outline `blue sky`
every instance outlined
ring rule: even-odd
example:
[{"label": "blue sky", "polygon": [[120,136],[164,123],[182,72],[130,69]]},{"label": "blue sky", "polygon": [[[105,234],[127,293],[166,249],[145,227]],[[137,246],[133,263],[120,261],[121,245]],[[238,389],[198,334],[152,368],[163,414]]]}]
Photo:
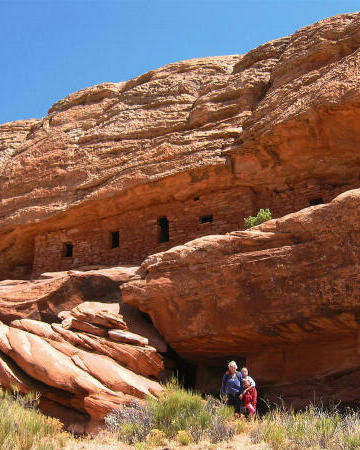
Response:
[{"label": "blue sky", "polygon": [[0,96],[0,123],[21,119],[43,117],[54,102],[70,93],[88,86],[108,81],[115,82],[129,79],[150,70],[178,60],[207,56],[244,53],[266,41],[293,33],[297,29],[332,15],[359,10],[360,2],[351,0],[136,0],[48,0],[36,1],[0,0],[0,59],[1,63]]}]

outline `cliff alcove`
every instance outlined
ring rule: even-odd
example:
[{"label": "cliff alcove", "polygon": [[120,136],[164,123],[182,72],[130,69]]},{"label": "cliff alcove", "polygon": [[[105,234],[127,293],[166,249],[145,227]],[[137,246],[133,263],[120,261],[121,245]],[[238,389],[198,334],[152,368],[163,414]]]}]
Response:
[{"label": "cliff alcove", "polygon": [[[281,394],[294,406],[302,406],[315,395],[323,401],[340,401],[354,405],[360,397],[359,306],[360,106],[360,13],[338,15],[301,29],[290,36],[268,42],[246,54],[193,59],[170,64],[126,82],[105,83],[76,92],[57,102],[43,119],[0,124],[0,320],[0,382],[4,388],[16,383],[23,392],[39,389],[43,394],[43,408],[65,419],[71,413],[81,429],[97,427],[107,412],[118,405],[159,393],[164,373],[174,368],[168,359],[174,359],[186,383],[204,392],[216,393],[228,358],[245,363],[269,400]],[[274,219],[244,232],[244,219],[262,208],[270,208]]]}]

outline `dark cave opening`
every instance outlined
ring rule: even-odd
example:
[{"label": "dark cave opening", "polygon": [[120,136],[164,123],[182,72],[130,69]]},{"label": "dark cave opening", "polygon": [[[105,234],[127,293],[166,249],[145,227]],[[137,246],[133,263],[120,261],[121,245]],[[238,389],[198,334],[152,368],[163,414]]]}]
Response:
[{"label": "dark cave opening", "polygon": [[[198,392],[204,397],[211,395],[219,399],[222,379],[228,368],[228,363],[233,360],[237,362],[239,372],[246,364],[246,357],[242,355],[233,355],[221,356],[212,358],[186,359],[177,353],[173,348],[168,345],[167,352],[160,352],[165,359],[165,370],[163,375],[160,380],[163,383],[169,380],[173,375],[179,381],[180,385],[187,389],[193,390]],[[267,412],[272,405],[265,400],[263,390],[257,385],[258,395],[258,411],[261,415]],[[141,312],[141,314],[145,320],[153,325],[152,319],[147,313]]]},{"label": "dark cave opening", "polygon": [[179,382],[181,386],[187,389],[196,389],[196,374],[197,368],[195,364],[189,362],[184,359],[172,348],[168,345],[168,350],[163,356],[171,360],[174,364],[171,370],[173,376],[175,376]]}]

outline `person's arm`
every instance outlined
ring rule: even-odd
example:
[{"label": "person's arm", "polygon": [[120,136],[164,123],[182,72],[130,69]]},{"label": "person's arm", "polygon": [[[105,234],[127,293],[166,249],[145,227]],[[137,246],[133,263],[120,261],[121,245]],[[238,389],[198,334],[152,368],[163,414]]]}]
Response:
[{"label": "person's arm", "polygon": [[243,384],[242,385],[243,381],[243,378],[242,373],[237,371],[236,374],[236,376],[240,384],[239,388],[240,396],[238,397],[243,398],[241,397],[244,391]]}]

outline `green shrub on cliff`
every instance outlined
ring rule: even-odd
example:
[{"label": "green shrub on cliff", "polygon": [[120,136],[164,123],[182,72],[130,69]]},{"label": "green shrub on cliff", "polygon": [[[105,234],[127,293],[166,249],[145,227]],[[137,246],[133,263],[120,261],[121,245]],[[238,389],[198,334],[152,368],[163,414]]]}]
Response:
[{"label": "green shrub on cliff", "polygon": [[247,229],[265,222],[272,219],[271,213],[269,209],[265,209],[260,209],[257,214],[256,216],[250,216],[244,219],[246,229]]}]

